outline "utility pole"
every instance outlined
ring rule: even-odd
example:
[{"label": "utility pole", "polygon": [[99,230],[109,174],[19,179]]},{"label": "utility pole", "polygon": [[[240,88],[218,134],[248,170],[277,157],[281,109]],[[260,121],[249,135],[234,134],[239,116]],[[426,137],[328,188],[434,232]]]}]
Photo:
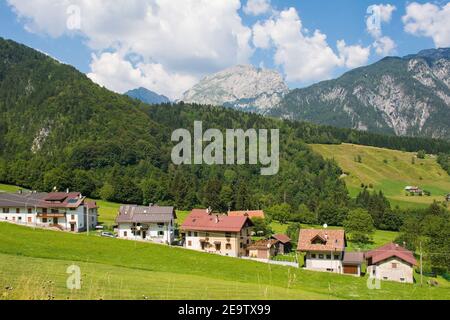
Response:
[{"label": "utility pole", "polygon": [[422,245],[422,241],[420,241],[420,266],[421,282],[421,286],[423,286],[423,260]]}]

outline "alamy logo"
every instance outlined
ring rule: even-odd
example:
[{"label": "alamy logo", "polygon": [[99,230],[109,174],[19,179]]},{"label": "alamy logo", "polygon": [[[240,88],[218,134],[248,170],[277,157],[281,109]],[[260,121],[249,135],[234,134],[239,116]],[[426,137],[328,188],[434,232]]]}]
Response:
[{"label": "alamy logo", "polygon": [[80,290],[81,288],[81,270],[79,266],[75,265],[72,265],[67,268],[66,273],[71,275],[67,278],[66,285],[69,290]]},{"label": "alamy logo", "polygon": [[[192,137],[190,132],[185,129],[177,129],[172,134],[172,142],[180,142],[173,148],[171,156],[173,163],[177,165],[199,165],[203,164],[212,165],[246,165],[244,164],[256,165],[261,164],[261,175],[268,176],[277,174],[279,170],[279,129],[270,129],[270,144],[268,143],[269,135],[269,130],[265,129],[256,130],[252,129],[245,131],[241,129],[230,129],[226,130],[226,142],[224,146],[224,135],[219,129],[208,129],[203,134],[203,123],[200,121],[194,121],[194,137]],[[204,149],[204,143],[209,143]],[[247,157],[246,150],[248,150],[248,164]]]}]

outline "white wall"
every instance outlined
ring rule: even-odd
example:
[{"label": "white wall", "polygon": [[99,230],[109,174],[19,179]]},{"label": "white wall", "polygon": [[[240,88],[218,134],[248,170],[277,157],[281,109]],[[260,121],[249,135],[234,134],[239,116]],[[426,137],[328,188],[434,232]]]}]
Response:
[{"label": "white wall", "polygon": [[173,220],[169,223],[165,223],[159,226],[158,223],[146,224],[144,225],[149,227],[148,228],[145,239],[144,240],[142,230],[139,235],[134,235],[131,229],[132,225],[131,223],[122,223],[118,224],[118,237],[127,239],[132,240],[142,240],[155,242],[162,243],[173,243],[175,234],[175,230]]},{"label": "white wall", "polygon": [[[376,265],[368,266],[367,273],[373,277],[381,280],[392,281],[407,283],[414,283],[414,271],[412,266],[405,262],[400,259],[393,257]],[[397,268],[393,268],[393,264],[397,264]]]},{"label": "white wall", "polygon": [[[322,271],[327,271],[337,273],[343,273],[342,257],[342,253],[336,253],[330,254],[332,253],[316,252],[310,252],[306,254],[306,263],[305,267],[306,269]],[[335,254],[339,255],[339,259],[336,260],[334,257]],[[327,255],[331,255],[331,259],[326,259]],[[323,259],[319,259],[319,255],[323,255]],[[312,258],[313,254],[315,254],[317,258]]]}]

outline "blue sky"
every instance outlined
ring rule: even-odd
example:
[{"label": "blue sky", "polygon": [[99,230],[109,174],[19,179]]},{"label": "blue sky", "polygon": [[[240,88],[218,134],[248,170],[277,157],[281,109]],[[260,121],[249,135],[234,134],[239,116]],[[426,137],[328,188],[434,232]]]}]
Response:
[{"label": "blue sky", "polygon": [[[247,0],[241,0],[217,0],[217,5],[210,5],[211,1],[199,0],[183,0],[174,6],[175,0],[143,0],[126,1],[128,8],[118,5],[116,1],[100,0],[96,6],[81,0],[61,0],[59,6],[49,0],[1,0],[0,5],[0,36],[11,39],[42,51],[61,61],[72,65],[89,76],[95,81],[118,92],[140,85],[175,98],[204,76],[236,64],[247,63],[276,69],[285,76],[290,87],[299,87],[337,76],[356,66],[370,64],[388,55],[402,56],[428,48],[450,45],[450,4],[446,1],[428,1],[310,0]],[[367,11],[373,4],[382,10],[376,13],[382,16],[377,30],[368,30],[367,19],[370,15]],[[67,19],[79,16],[80,27],[68,31]],[[145,11],[152,13],[151,19],[144,15]],[[192,12],[193,17],[187,16],[186,12]],[[342,48],[336,45],[343,40]],[[321,31],[314,37],[315,30]]]}]

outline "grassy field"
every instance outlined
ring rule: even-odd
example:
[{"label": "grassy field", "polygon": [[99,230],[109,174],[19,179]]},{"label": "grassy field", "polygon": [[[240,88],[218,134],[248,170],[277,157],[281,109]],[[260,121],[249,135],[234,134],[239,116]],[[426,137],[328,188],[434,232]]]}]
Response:
[{"label": "grassy field", "polygon": [[[367,279],[324,273],[309,272],[299,269],[276,266],[238,259],[212,255],[159,245],[52,231],[27,228],[0,222],[0,299],[145,299],[233,299],[450,299],[450,286],[448,282],[439,278],[440,287],[433,287],[383,282],[380,290],[368,290]],[[81,267],[82,289],[78,291],[66,290],[67,267],[74,264]]]},{"label": "grassy field", "polygon": [[0,192],[16,192],[21,189],[24,189],[16,186],[15,186],[3,184],[0,184]]},{"label": "grassy field", "polygon": [[[439,201],[443,201],[446,194],[450,193],[450,176],[439,166],[434,156],[427,156],[426,159],[418,159],[414,153],[391,150],[372,147],[347,144],[339,145],[311,145],[314,150],[327,158],[335,159],[343,170],[350,175],[344,178],[352,196],[356,196],[361,189],[361,184],[372,185],[375,190],[382,190],[389,199],[393,205],[398,205],[403,208],[410,207],[423,207],[431,204],[434,200]],[[417,186],[432,193],[432,197],[407,196],[403,190],[408,185]],[[362,158],[362,163],[355,161],[358,156]],[[411,163],[414,157],[415,164]]]}]

